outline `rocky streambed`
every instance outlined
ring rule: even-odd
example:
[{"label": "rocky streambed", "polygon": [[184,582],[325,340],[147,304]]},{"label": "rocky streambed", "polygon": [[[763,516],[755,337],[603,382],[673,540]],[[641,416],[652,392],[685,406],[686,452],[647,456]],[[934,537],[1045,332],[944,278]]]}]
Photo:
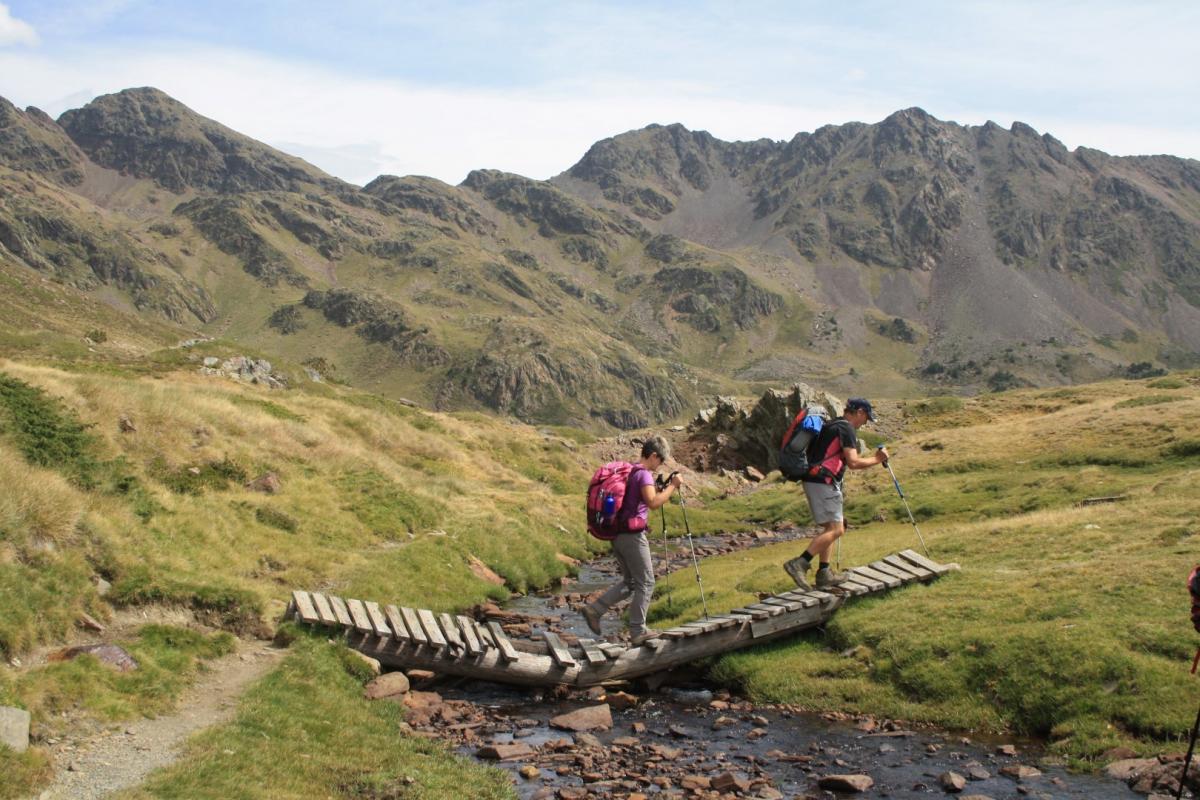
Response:
[{"label": "rocky streambed", "polygon": [[[525,689],[478,682],[453,682],[415,674],[417,690],[404,696],[414,733],[449,741],[465,755],[491,762],[512,773],[519,796],[530,800],[550,798],[833,798],[854,796],[900,798],[952,796],[977,800],[1031,797],[1088,800],[1132,800],[1154,790],[1171,790],[1180,763],[1130,762],[1118,780],[1102,775],[1076,775],[1048,763],[1036,743],[969,739],[948,733],[912,730],[900,722],[834,714],[816,715],[788,706],[757,706],[718,687],[705,686],[700,675],[676,672],[647,684],[574,690]],[[615,567],[608,558],[581,566],[578,580],[543,596],[518,598],[504,609],[489,610],[517,633],[549,628],[564,636],[590,636],[572,605],[605,587],[613,578]],[[695,541],[699,557],[804,535],[800,530],[787,530],[734,537],[713,537]],[[660,569],[692,568],[685,542],[669,559],[654,553]],[[1140,795],[1128,788],[1141,778]],[[620,622],[606,619],[615,634]]]}]

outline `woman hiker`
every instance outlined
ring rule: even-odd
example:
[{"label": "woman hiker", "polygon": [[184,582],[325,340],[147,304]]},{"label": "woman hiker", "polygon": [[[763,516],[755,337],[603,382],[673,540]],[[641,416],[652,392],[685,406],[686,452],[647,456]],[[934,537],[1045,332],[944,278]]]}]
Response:
[{"label": "woman hiker", "polygon": [[627,518],[642,520],[638,532],[620,532],[612,542],[612,550],[622,578],[613,584],[594,602],[583,607],[582,614],[590,629],[597,635],[601,635],[600,619],[604,613],[621,601],[632,596],[629,608],[629,626],[632,645],[638,645],[658,637],[660,633],[646,627],[646,617],[655,583],[647,532],[649,512],[666,504],[672,495],[682,484],[678,474],[673,474],[662,492],[656,489],[654,471],[662,467],[670,457],[669,446],[664,437],[656,436],[645,441],[642,447],[640,465],[629,476],[621,509],[636,507],[636,511]]},{"label": "woman hiker", "polygon": [[888,458],[887,450],[881,447],[873,457],[863,459],[858,452],[857,430],[869,421],[874,423],[875,417],[870,402],[862,398],[853,398],[847,401],[843,416],[826,424],[809,447],[809,463],[817,466],[815,473],[801,478],[815,524],[820,525],[820,532],[810,543],[802,555],[786,562],[783,568],[801,589],[810,590],[806,576],[814,559],[820,559],[815,583],[818,588],[832,587],[845,582],[845,576],[830,569],[829,558],[834,542],[845,533],[842,482],[846,469],[864,469],[877,465],[886,465]]}]

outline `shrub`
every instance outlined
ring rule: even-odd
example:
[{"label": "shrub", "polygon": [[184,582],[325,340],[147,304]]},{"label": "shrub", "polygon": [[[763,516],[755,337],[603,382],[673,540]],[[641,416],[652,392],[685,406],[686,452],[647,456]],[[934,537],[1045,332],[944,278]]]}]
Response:
[{"label": "shrub", "polygon": [[994,392],[1000,392],[1015,388],[1020,385],[1019,379],[1013,374],[1005,370],[998,370],[987,379],[988,387]]},{"label": "shrub", "polygon": [[1130,364],[1124,369],[1123,373],[1125,377],[1136,380],[1161,376],[1166,374],[1166,370],[1154,367],[1150,362],[1143,361]]}]

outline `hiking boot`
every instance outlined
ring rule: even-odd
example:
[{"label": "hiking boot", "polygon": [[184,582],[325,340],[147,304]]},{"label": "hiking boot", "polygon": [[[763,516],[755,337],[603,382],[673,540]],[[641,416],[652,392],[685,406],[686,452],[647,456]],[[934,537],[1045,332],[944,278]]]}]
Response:
[{"label": "hiking boot", "polygon": [[600,615],[596,610],[589,605],[586,605],[582,608],[581,613],[589,629],[598,636],[602,634]]},{"label": "hiking boot", "polygon": [[830,588],[835,587],[845,582],[849,577],[843,573],[836,573],[831,569],[827,567],[818,570],[816,574],[816,584],[817,588]]},{"label": "hiking boot", "polygon": [[631,646],[639,646],[648,641],[659,638],[662,634],[658,631],[650,629],[646,629],[641,633],[631,637]]},{"label": "hiking boot", "polygon": [[810,564],[802,557],[797,557],[786,562],[783,566],[784,569],[799,588],[806,591],[811,590],[811,586],[806,579],[806,574]]}]

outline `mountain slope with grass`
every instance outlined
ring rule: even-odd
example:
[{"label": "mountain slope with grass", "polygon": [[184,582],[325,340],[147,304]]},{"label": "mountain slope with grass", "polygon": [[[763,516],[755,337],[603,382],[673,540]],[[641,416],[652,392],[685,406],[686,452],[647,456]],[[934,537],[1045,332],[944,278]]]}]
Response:
[{"label": "mountain slope with grass", "polygon": [[[585,557],[592,545],[578,528],[577,486],[586,479],[578,448],[589,440],[582,432],[539,430],[478,415],[435,415],[372,395],[315,384],[285,392],[252,386],[166,361],[126,365],[83,360],[70,368],[0,361],[0,479],[7,488],[0,499],[0,650],[0,705],[19,705],[33,713],[35,743],[87,725],[165,711],[203,662],[229,651],[231,636],[270,636],[293,587],[321,587],[348,595],[389,598],[405,604],[454,609],[546,584],[567,573],[567,555]],[[142,665],[136,673],[120,677],[93,658],[48,664],[45,651],[78,638],[84,613],[105,624],[157,609],[182,609],[200,632],[171,625],[134,626],[118,640]],[[45,754],[36,747],[22,755],[0,753],[4,773],[27,777],[0,790],[0,796],[17,796],[46,776]],[[380,736],[395,731],[395,717],[363,711]],[[253,478],[274,474],[274,491],[255,490]],[[477,576],[484,565],[503,577],[505,588]],[[326,669],[342,669],[327,656],[310,655]]]},{"label": "mountain slope with grass", "polygon": [[[88,300],[178,327],[177,340],[215,335],[301,363],[361,388],[443,409],[491,410],[533,422],[629,429],[672,419],[710,393],[750,394],[803,377],[845,394],[866,379],[880,391],[903,395],[936,386],[975,391],[1029,383],[1058,384],[1118,374],[1133,364],[1187,366],[1200,343],[1196,297],[1198,185],[1196,162],[1166,157],[1112,158],[1082,148],[1073,152],[1025,127],[961,127],[910,108],[876,124],[828,126],[785,142],[727,142],[677,126],[653,126],[599,142],[571,170],[548,182],[480,168],[456,187],[425,177],[382,176],[360,189],[201,115],[157,90],[142,87],[104,96],[53,121],[35,109],[0,108],[0,270],[71,287]],[[10,298],[27,318],[46,310],[39,298]]]}]

